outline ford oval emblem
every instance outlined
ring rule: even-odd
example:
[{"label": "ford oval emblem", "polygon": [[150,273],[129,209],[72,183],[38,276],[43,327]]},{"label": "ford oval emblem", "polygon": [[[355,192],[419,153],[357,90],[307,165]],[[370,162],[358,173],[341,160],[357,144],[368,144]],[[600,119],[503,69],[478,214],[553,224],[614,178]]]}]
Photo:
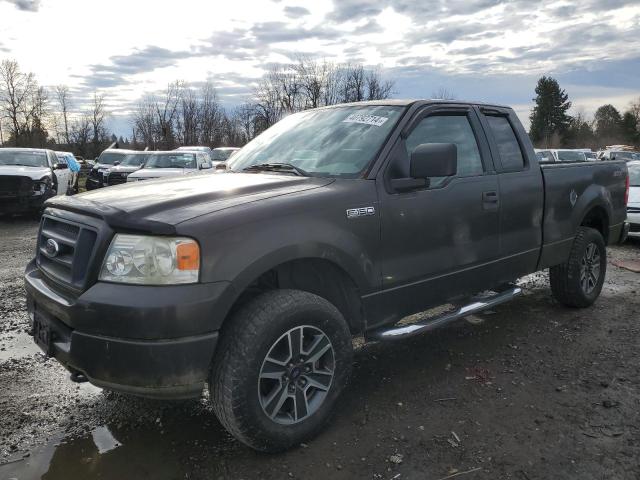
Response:
[{"label": "ford oval emblem", "polygon": [[46,242],[45,247],[45,251],[48,257],[54,257],[58,255],[59,251],[59,247],[58,243],[54,240],[49,238]]}]

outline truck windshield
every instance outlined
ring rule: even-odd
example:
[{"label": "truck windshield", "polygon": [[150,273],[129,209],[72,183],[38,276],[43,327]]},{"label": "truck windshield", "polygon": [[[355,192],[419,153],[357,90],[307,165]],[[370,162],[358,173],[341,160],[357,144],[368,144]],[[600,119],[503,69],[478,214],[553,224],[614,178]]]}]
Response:
[{"label": "truck windshield", "polygon": [[144,168],[188,168],[195,169],[196,167],[195,155],[192,153],[150,153]]},{"label": "truck windshield", "polygon": [[557,153],[559,161],[565,161],[569,162],[584,161],[586,160],[585,154],[583,152],[567,150],[559,150]]},{"label": "truck windshield", "polygon": [[0,165],[13,166],[48,167],[46,153],[39,151],[28,151],[10,150],[0,149]]},{"label": "truck windshield", "polygon": [[132,154],[125,156],[123,160],[121,161],[120,165],[125,166],[140,166],[144,164],[147,158],[151,154]]},{"label": "truck windshield", "polygon": [[339,107],[301,112],[288,116],[258,136],[228,160],[228,169],[237,172],[259,164],[289,164],[313,176],[356,176],[368,166],[403,113],[405,107],[391,106],[364,106],[360,107]]},{"label": "truck windshield", "polygon": [[122,152],[117,153],[112,151],[111,152],[107,151],[103,151],[95,162],[99,164],[112,165],[117,161],[121,162],[126,159],[127,154]]},{"label": "truck windshield", "polygon": [[228,159],[232,154],[236,150],[230,149],[222,149],[216,148],[218,149],[213,149],[211,153],[211,159],[214,161],[224,161]]},{"label": "truck windshield", "polygon": [[640,162],[639,164],[629,165],[628,169],[629,173],[629,180],[630,186],[639,187],[640,187]]}]

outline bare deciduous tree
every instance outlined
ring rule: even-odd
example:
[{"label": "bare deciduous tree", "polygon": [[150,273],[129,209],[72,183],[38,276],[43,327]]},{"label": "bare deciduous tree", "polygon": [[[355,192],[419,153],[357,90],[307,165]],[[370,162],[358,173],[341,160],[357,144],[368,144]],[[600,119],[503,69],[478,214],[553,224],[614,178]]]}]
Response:
[{"label": "bare deciduous tree", "polygon": [[104,94],[96,92],[94,91],[89,116],[89,120],[91,127],[93,136],[92,137],[93,153],[96,157],[100,152],[101,148],[100,147],[102,142],[103,144],[107,135],[105,125],[106,119],[108,115],[106,109],[104,99]]},{"label": "bare deciduous tree", "polygon": [[432,93],[431,97],[432,99],[449,100],[455,100],[456,96],[454,92],[443,86],[442,86]]},{"label": "bare deciduous tree", "polygon": [[38,87],[33,73],[25,73],[20,70],[18,63],[14,60],[5,60],[0,63],[0,107],[4,117],[8,120],[9,126],[9,135],[13,140],[16,146],[20,145],[29,127],[34,108],[33,101],[37,96]]},{"label": "bare deciduous tree", "polygon": [[70,94],[69,91],[69,87],[65,85],[57,85],[55,88],[55,96],[60,112],[62,118],[62,122],[64,129],[64,137],[67,144],[71,143],[70,142],[69,129],[69,111],[71,104]]}]

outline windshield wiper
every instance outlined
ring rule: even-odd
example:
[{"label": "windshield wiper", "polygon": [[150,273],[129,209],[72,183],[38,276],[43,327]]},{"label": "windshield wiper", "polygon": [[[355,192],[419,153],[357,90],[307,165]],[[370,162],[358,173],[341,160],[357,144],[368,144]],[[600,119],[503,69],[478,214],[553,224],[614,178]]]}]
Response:
[{"label": "windshield wiper", "polygon": [[248,167],[242,169],[242,171],[272,171],[279,172],[292,173],[299,176],[309,177],[310,173],[302,169],[291,164],[285,163],[262,163],[260,164],[252,165]]}]

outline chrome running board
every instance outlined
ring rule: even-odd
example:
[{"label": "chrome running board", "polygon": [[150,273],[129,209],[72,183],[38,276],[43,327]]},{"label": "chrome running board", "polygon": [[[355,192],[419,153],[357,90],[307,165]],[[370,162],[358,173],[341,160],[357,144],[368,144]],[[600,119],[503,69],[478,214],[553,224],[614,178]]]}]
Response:
[{"label": "chrome running board", "polygon": [[453,312],[449,312],[415,323],[398,326],[380,328],[367,333],[366,338],[372,340],[383,341],[401,339],[421,334],[430,331],[459,319],[482,311],[506,302],[521,294],[522,288],[511,286],[493,295],[472,298],[470,303],[459,308]]}]

